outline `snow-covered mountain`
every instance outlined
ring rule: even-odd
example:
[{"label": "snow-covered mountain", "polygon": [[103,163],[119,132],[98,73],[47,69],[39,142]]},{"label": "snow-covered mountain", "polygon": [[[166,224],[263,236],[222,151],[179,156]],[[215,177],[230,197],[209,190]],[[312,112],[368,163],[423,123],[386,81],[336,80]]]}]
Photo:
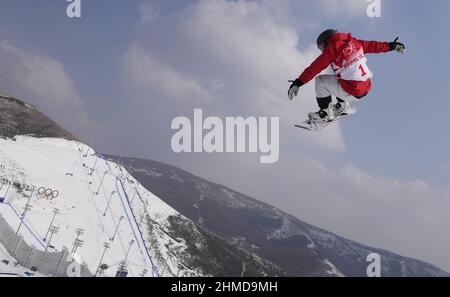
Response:
[{"label": "snow-covered mountain", "polygon": [[143,276],[365,276],[367,265],[367,255],[374,252],[382,256],[382,276],[449,276],[445,272],[432,265],[385,251],[368,247],[307,224],[274,207],[217,184],[209,182],[175,167],[148,160],[104,156],[80,141],[32,106],[12,97],[0,95],[0,276],[114,276],[118,275]]},{"label": "snow-covered mountain", "polygon": [[252,253],[227,243],[222,239],[198,226],[175,210],[145,188],[127,172],[125,168],[95,152],[93,148],[82,143],[32,106],[14,98],[2,95],[0,102],[0,275],[89,276],[115,276],[119,274],[131,276],[224,276],[239,275],[250,276],[283,275],[283,270]]},{"label": "snow-covered mountain", "polygon": [[[449,276],[449,274],[434,266],[427,263],[395,254],[385,250],[369,247],[341,237],[327,231],[310,225],[272,206],[254,199],[225,187],[208,181],[188,173],[178,168],[155,161],[130,158],[121,158],[120,162],[139,182],[181,213],[206,229],[224,238],[230,243],[254,253],[265,259],[274,263],[283,269],[290,276],[338,275],[353,276],[365,276],[369,264],[366,259],[370,253],[378,253],[381,257],[381,276]],[[119,159],[111,156],[110,159]]]}]

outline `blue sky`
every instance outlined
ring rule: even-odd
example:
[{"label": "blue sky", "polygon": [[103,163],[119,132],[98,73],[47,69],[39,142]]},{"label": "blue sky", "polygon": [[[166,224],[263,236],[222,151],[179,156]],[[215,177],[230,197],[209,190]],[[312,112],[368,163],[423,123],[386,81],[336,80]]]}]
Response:
[{"label": "blue sky", "polygon": [[[450,181],[445,167],[450,163],[447,153],[450,139],[435,127],[446,126],[445,117],[449,106],[449,95],[440,89],[448,83],[450,68],[447,56],[450,42],[444,37],[448,35],[448,4],[444,1],[417,2],[413,4],[407,1],[395,1],[383,2],[382,19],[359,18],[349,19],[338,16],[330,19],[320,20],[324,27],[334,27],[364,38],[393,38],[398,35],[408,45],[408,56],[402,57],[391,55],[371,56],[369,62],[375,74],[375,88],[370,98],[359,107],[361,112],[343,125],[347,143],[346,157],[362,167],[370,168],[372,172],[402,179],[420,178],[432,183],[442,184]],[[67,3],[58,0],[42,1],[38,5],[23,1],[6,0],[2,2],[0,23],[2,36],[20,47],[41,53],[63,62],[67,71],[74,79],[81,94],[90,98],[89,105],[101,106],[106,101],[95,98],[115,98],[121,91],[110,84],[117,79],[117,61],[137,32],[139,13],[138,7],[143,1],[116,1],[107,5],[105,1],[83,1],[83,18],[79,20],[69,20],[64,13]],[[184,7],[190,1],[151,1],[164,13]],[[318,30],[304,31],[299,27],[305,37],[299,48],[306,47],[314,40]],[[364,145],[358,145],[363,138]],[[151,31],[158,28],[147,28]],[[102,116],[96,113],[91,116]]]},{"label": "blue sky", "polygon": [[[367,2],[362,0],[314,0],[206,1],[82,0],[82,19],[68,19],[65,14],[66,2],[62,0],[2,0],[0,11],[0,90],[26,99],[102,152],[150,158],[174,164],[205,177],[225,184],[289,211],[307,221],[356,240],[427,260],[450,270],[450,263],[445,256],[450,246],[450,238],[441,238],[439,231],[445,232],[450,203],[446,197],[450,180],[449,134],[446,117],[450,106],[447,87],[450,82],[450,42],[448,36],[450,4],[447,0],[419,1],[395,0],[382,2],[382,18],[369,19],[366,15]],[[319,54],[313,45],[317,34],[329,27],[352,33],[361,39],[392,40],[398,36],[407,45],[407,54],[403,56],[391,53],[369,56],[369,65],[374,73],[374,90],[365,101],[358,103],[358,113],[342,123],[319,134],[311,135],[291,128],[293,123],[302,119],[315,105],[311,82],[293,103],[287,100],[287,80],[296,76]],[[170,120],[177,115],[192,116],[193,107],[207,107],[209,115],[278,115],[282,122],[282,150],[279,164],[262,167],[253,155],[175,155],[170,150]],[[423,241],[434,242],[437,250],[431,251],[419,245]],[[414,236],[418,237],[416,245],[406,243]],[[385,219],[383,224],[377,222],[377,213]],[[421,236],[411,233],[411,225]],[[235,174],[238,169],[246,179]]]}]

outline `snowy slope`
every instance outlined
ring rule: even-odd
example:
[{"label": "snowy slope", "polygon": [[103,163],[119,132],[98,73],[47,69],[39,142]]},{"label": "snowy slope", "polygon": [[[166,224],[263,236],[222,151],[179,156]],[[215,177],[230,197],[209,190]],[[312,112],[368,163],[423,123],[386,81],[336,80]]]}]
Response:
[{"label": "snowy slope", "polygon": [[[99,275],[114,276],[119,269],[127,271],[129,276],[276,276],[286,274],[280,267],[249,252],[229,244],[223,239],[193,223],[143,187],[122,167],[105,159],[33,106],[13,97],[0,94],[0,242],[13,260],[15,266],[25,269],[36,268],[41,274],[59,276],[88,276]],[[8,260],[8,256],[0,254],[0,260]],[[57,233],[48,232],[56,229]]]},{"label": "snowy slope", "polygon": [[[153,276],[168,275],[197,275],[197,272],[188,269],[171,254],[170,244],[174,244],[169,235],[159,231],[156,236],[151,239],[148,224],[149,218],[164,227],[169,216],[178,216],[177,212],[131,179],[125,178],[128,174],[125,170],[116,164],[98,157],[91,148],[78,142],[59,139],[25,137],[20,135],[15,141],[0,139],[0,160],[2,184],[0,199],[4,196],[4,201],[0,205],[0,213],[15,231],[19,226],[21,216],[28,202],[32,207],[27,213],[19,232],[27,243],[39,250],[45,250],[49,241],[51,233],[47,235],[47,241],[44,241],[54,214],[53,210],[57,207],[58,211],[52,225],[58,227],[59,231],[51,239],[48,252],[58,252],[64,246],[71,251],[78,227],[85,232],[79,238],[85,242],[77,251],[78,256],[86,263],[91,273],[95,275],[104,249],[104,242],[111,246],[106,250],[102,263],[107,264],[110,268],[105,271],[105,275],[114,276],[121,262],[127,259],[129,276],[149,275]],[[60,195],[53,199],[37,193],[41,187],[58,191]],[[186,247],[182,243],[175,243],[182,249]]]}]

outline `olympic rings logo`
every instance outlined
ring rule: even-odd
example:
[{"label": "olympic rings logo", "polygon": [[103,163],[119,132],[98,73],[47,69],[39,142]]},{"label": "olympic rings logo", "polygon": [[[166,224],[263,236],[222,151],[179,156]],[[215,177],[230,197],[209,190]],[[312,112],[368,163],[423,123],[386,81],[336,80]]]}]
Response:
[{"label": "olympic rings logo", "polygon": [[344,48],[343,52],[345,56],[349,56],[353,53],[356,52],[356,48],[354,44],[351,41],[350,44],[349,42],[345,48]]},{"label": "olympic rings logo", "polygon": [[58,197],[59,196],[59,192],[57,190],[47,189],[43,187],[41,187],[38,189],[38,193],[41,197],[45,197],[48,200],[52,200]]}]

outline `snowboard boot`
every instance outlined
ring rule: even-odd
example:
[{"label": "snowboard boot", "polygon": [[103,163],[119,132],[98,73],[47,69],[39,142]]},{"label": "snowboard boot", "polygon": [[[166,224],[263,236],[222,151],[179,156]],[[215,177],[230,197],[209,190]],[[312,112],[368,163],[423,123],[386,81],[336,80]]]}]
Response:
[{"label": "snowboard boot", "polygon": [[350,105],[348,102],[341,100],[343,101],[340,101],[334,105],[333,104],[333,108],[334,116],[341,116],[348,115],[350,109]]},{"label": "snowboard boot", "polygon": [[309,118],[311,121],[311,123],[324,123],[331,122],[334,118],[334,114],[333,107],[332,103],[330,103],[327,109],[321,109],[317,112],[310,113],[308,114]]}]

